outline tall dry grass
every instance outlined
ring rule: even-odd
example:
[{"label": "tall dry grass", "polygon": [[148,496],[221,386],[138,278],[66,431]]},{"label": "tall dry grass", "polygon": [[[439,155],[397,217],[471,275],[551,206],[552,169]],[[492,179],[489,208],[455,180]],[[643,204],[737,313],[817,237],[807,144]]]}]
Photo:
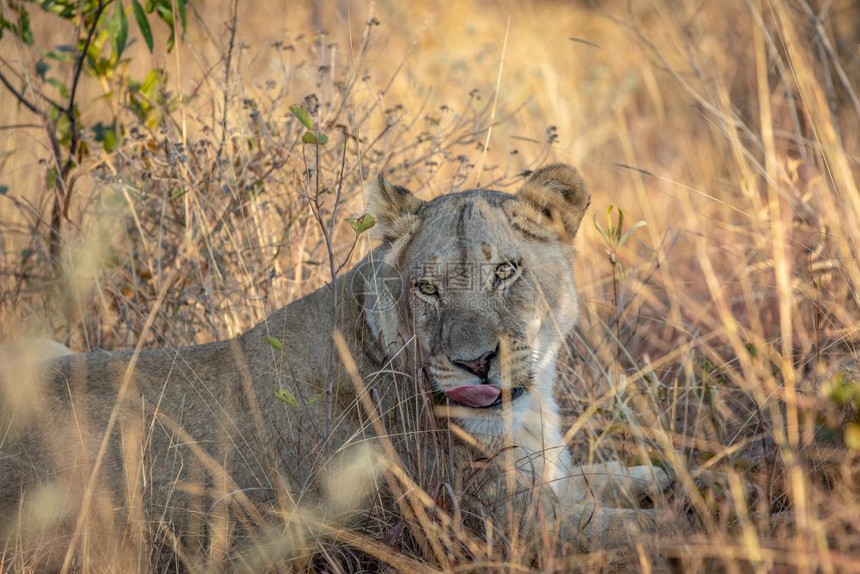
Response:
[{"label": "tall dry grass", "polygon": [[[559,384],[571,446],[581,460],[648,460],[673,467],[699,533],[645,541],[623,564],[642,571],[674,565],[685,571],[860,571],[860,460],[860,367],[857,362],[860,201],[857,185],[860,10],[849,1],[603,2],[592,5],[557,2],[459,2],[452,6],[417,0],[407,4],[394,2],[287,5],[265,2],[197,5],[195,20],[175,53],[150,56],[138,45],[127,74],[136,78],[155,66],[165,68],[160,126],[136,125],[113,154],[101,153],[95,143],[77,169],[59,270],[47,258],[46,142],[31,116],[3,93],[0,181],[11,189],[0,201],[0,330],[5,339],[36,332],[67,343],[76,351],[145,346],[177,346],[228,338],[331,279],[326,241],[313,209],[326,219],[337,191],[343,194],[330,242],[336,261],[356,260],[371,247],[363,237],[354,251],[345,217],[364,213],[364,184],[380,170],[424,198],[477,185],[513,190],[520,172],[557,159],[579,166],[590,181],[594,203],[577,240],[582,319]],[[447,558],[428,541],[393,549],[350,532],[346,541],[398,569],[465,569],[472,548]],[[618,564],[607,553],[547,555],[534,564],[494,563],[489,552],[485,568],[591,570]],[[300,143],[301,130],[287,106],[302,103],[311,108],[331,139],[318,156]],[[90,82],[84,86],[82,112],[87,122],[121,109],[122,93]],[[591,217],[605,229],[608,206],[623,210],[626,226],[645,221],[624,245],[609,250]],[[37,41],[53,46],[69,34],[47,18],[35,24]],[[28,64],[25,48],[3,38],[4,61]],[[704,471],[718,471],[721,480],[707,488]],[[314,199],[316,173],[326,193]]]}]

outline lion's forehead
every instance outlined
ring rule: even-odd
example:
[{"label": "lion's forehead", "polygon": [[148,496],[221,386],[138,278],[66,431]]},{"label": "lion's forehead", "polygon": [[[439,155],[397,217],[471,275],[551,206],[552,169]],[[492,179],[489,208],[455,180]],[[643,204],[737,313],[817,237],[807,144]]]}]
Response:
[{"label": "lion's forehead", "polygon": [[491,239],[497,237],[501,229],[511,227],[503,206],[510,201],[514,201],[514,197],[500,192],[472,191],[438,197],[425,205],[418,213],[424,224],[421,228],[432,231],[441,229],[450,230],[456,234],[456,239],[480,238]]},{"label": "lion's forehead", "polygon": [[409,275],[412,279],[445,270],[446,275],[461,273],[480,278],[482,273],[491,272],[502,262],[527,263],[545,265],[548,260],[558,264],[568,260],[572,253],[557,241],[539,240],[512,222],[512,207],[520,204],[514,196],[501,192],[485,190],[472,190],[439,197],[425,204],[418,213],[418,222],[413,228],[407,259],[410,263]]},{"label": "lion's forehead", "polygon": [[443,264],[491,265],[503,261],[514,261],[521,257],[526,248],[523,235],[511,226],[507,215],[503,208],[504,202],[513,200],[512,196],[498,192],[466,192],[441,197],[429,203],[419,214],[421,221],[412,240],[412,261],[416,262],[416,272],[426,269],[433,269]]}]

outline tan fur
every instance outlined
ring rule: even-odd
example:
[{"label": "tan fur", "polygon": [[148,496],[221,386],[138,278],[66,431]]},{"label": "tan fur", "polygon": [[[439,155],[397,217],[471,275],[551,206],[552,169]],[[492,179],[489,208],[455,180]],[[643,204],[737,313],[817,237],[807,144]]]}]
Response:
[{"label": "tan fur", "polygon": [[[482,190],[451,194],[426,203],[381,178],[372,188],[370,202],[385,244],[336,282],[341,308],[334,310],[329,286],[286,306],[239,338],[199,346],[132,353],[95,353],[58,358],[45,367],[51,372],[40,385],[37,414],[22,418],[10,402],[2,412],[0,435],[18,437],[0,444],[0,516],[7,539],[24,545],[29,530],[79,524],[82,513],[98,514],[95,506],[80,508],[85,492],[107,493],[129,529],[145,520],[175,533],[185,544],[240,509],[253,515],[263,500],[278,501],[281,507],[315,509],[329,520],[340,520],[361,508],[365,495],[381,488],[379,453],[399,457],[407,472],[427,490],[444,482],[465,489],[477,483],[470,468],[477,457],[491,459],[498,477],[514,472],[517,492],[543,493],[557,517],[554,529],[584,546],[620,544],[627,540],[639,522],[651,523],[656,517],[634,508],[603,508],[600,497],[617,500],[663,489],[670,483],[665,471],[649,467],[624,468],[616,464],[577,468],[563,442],[558,409],[553,395],[558,351],[578,318],[571,240],[590,200],[579,172],[557,163],[532,174],[517,196]],[[503,389],[501,406],[477,410],[444,400],[444,393],[460,385],[477,384],[476,375],[462,365],[477,365],[486,356],[486,383]],[[332,330],[339,329],[362,380],[351,378],[340,357],[332,360]],[[61,512],[41,523],[25,524],[47,487]],[[488,513],[503,504],[505,487],[479,487],[474,495]],[[385,278],[384,264],[396,269],[404,280],[398,285]],[[417,454],[416,436],[436,446]],[[332,394],[327,394],[328,368],[335,364]],[[447,432],[453,431],[454,457],[438,452],[453,442]],[[273,398],[278,389],[285,389],[286,403]],[[15,385],[14,376],[7,374],[4,389]],[[381,305],[392,294],[395,305]],[[210,548],[219,538],[210,533]],[[386,472],[388,488],[396,488]]]},{"label": "tan fur", "polygon": [[552,228],[562,240],[573,239],[590,201],[590,197],[585,181],[577,170],[563,164],[553,164],[535,172],[519,192],[519,197],[526,203],[542,212],[548,221],[544,222],[545,227]]}]

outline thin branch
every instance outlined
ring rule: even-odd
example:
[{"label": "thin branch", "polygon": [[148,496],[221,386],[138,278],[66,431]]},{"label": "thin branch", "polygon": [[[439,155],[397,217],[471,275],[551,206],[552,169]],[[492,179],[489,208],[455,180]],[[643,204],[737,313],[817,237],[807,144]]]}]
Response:
[{"label": "thin branch", "polygon": [[44,127],[43,125],[39,124],[12,124],[8,125],[0,125],[0,131],[20,129],[40,129]]},{"label": "thin branch", "polygon": [[[65,106],[62,105],[55,100],[48,96],[42,91],[33,89],[32,85],[28,83],[28,87],[33,90],[33,95],[47,103],[48,105],[62,113],[64,112]],[[16,78],[23,81],[24,77],[14,69],[14,68],[7,60],[0,56],[0,64],[9,69]],[[10,84],[12,80],[7,78],[7,80]],[[36,108],[35,104],[32,105]]]},{"label": "thin branch", "polygon": [[347,144],[349,140],[349,136],[344,128],[344,141],[342,153],[342,160],[336,194],[328,227],[328,234],[332,236],[336,218],[337,210],[341,201],[342,190],[344,178],[347,148]]},{"label": "thin branch", "polygon": [[113,0],[108,0],[107,2],[101,1],[96,9],[95,15],[84,45],[76,61],[73,77],[73,81],[69,97],[69,104],[67,110],[70,112],[73,106],[80,79],[82,75],[85,58],[93,38],[101,16],[105,9]]},{"label": "thin branch", "polygon": [[113,0],[100,0],[94,12],[93,19],[87,31],[87,36],[83,46],[77,57],[74,68],[71,87],[66,106],[58,108],[66,117],[69,122],[70,140],[65,161],[62,157],[62,150],[53,127],[47,130],[58,172],[54,186],[54,203],[51,211],[49,245],[49,251],[54,261],[58,260],[61,244],[61,231],[62,219],[67,216],[71,200],[72,182],[67,181],[69,174],[74,166],[80,141],[79,127],[75,113],[75,102],[78,88],[83,72],[85,59],[101,17],[105,9]]},{"label": "thin branch", "polygon": [[216,157],[216,166],[220,165],[220,161],[226,144],[227,132],[227,113],[229,102],[229,95],[233,54],[235,47],[235,41],[238,24],[238,6],[239,0],[234,0],[231,12],[231,17],[229,27],[230,34],[227,53],[224,59],[225,63],[225,72],[222,116],[220,122],[222,130],[221,139]]},{"label": "thin branch", "polygon": [[14,95],[18,102],[32,112],[40,116],[40,118],[44,114],[18,90],[14,87],[2,72],[0,72],[0,82]]},{"label": "thin branch", "polygon": [[63,178],[67,175],[73,164],[80,138],[78,131],[77,120],[75,116],[75,103],[77,91],[81,77],[83,73],[84,62],[102,14],[106,8],[113,0],[104,1],[100,0],[99,4],[97,7],[83,47],[77,58],[73,74],[72,85],[69,93],[68,104],[64,111],[69,121],[71,138],[69,149],[69,155],[63,167]]}]

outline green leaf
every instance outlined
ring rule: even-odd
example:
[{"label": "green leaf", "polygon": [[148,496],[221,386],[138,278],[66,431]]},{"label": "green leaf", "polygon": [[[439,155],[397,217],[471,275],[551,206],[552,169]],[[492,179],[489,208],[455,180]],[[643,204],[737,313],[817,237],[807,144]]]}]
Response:
[{"label": "green leaf", "polygon": [[606,231],[609,237],[611,246],[615,244],[615,239],[616,231],[612,219],[612,213],[614,209],[614,205],[610,205],[607,210],[607,229]]},{"label": "green leaf", "polygon": [[54,187],[58,180],[58,174],[56,168],[53,167],[48,170],[46,180],[46,187],[50,189]]},{"label": "green leaf", "polygon": [[108,125],[98,122],[93,128],[92,127],[96,141],[101,143],[104,150],[108,153],[115,150],[117,145],[117,136],[115,123]]},{"label": "green leaf", "polygon": [[610,241],[607,234],[597,220],[597,215],[595,214],[593,218],[593,222],[595,227],[598,231],[606,244],[610,246]]},{"label": "green leaf", "polygon": [[4,18],[2,14],[0,14],[0,39],[2,39],[3,34],[3,30],[10,30],[14,31],[14,27],[10,21]]},{"label": "green leaf", "polygon": [[132,4],[134,15],[141,33],[150,52],[152,52],[154,46],[151,28],[150,26],[143,8],[140,4],[138,0],[132,0]]},{"label": "green leaf", "polygon": [[19,7],[18,35],[23,42],[29,46],[33,46],[34,42],[34,38],[30,26],[30,17],[28,12],[21,7]]},{"label": "green leaf", "polygon": [[171,53],[175,46],[176,34],[173,10],[171,2],[158,2],[155,7],[155,11],[160,19],[167,24],[170,30],[170,34],[167,41],[167,51]]},{"label": "green leaf", "polygon": [[311,117],[308,111],[304,107],[295,105],[291,105],[289,109],[293,114],[308,130],[312,130],[314,125],[313,119]]},{"label": "green leaf", "polygon": [[850,450],[860,451],[860,424],[854,423],[848,423],[843,430],[844,434],[843,436],[845,444]]},{"label": "green leaf", "polygon": [[618,271],[618,276],[621,281],[622,281],[627,278],[626,277],[626,273],[623,266],[620,261],[616,261],[614,265],[615,265],[615,267]]},{"label": "green leaf", "polygon": [[68,88],[59,80],[55,78],[47,78],[45,81],[46,83],[55,87],[63,98],[69,98],[69,93]]},{"label": "green leaf", "polygon": [[168,26],[173,27],[174,23],[174,19],[173,15],[172,6],[169,4],[160,4],[156,6],[156,11],[158,15]]},{"label": "green leaf", "polygon": [[298,407],[299,405],[298,401],[293,393],[287,389],[282,388],[274,391],[274,397],[278,400],[284,403],[294,407]]},{"label": "green leaf", "polygon": [[613,245],[617,246],[620,239],[623,227],[623,221],[624,217],[623,212],[619,207],[618,212],[618,222],[617,226],[613,225],[612,217],[612,213],[615,208],[615,205],[610,205],[607,210],[607,225],[608,227],[607,232],[611,240]]},{"label": "green leaf", "polygon": [[46,74],[51,68],[50,64],[41,59],[37,63],[35,69],[37,75],[44,81]]},{"label": "green leaf", "polygon": [[625,233],[622,235],[619,241],[619,245],[623,245],[627,242],[634,232],[643,227],[647,226],[646,222],[641,220],[638,222]]},{"label": "green leaf", "polygon": [[356,218],[348,218],[347,222],[353,229],[357,235],[362,233],[374,227],[376,222],[374,217],[370,214],[365,214]]},{"label": "green leaf", "polygon": [[283,343],[277,338],[272,336],[264,337],[264,341],[272,347],[278,351],[283,351],[284,347]]},{"label": "green leaf", "polygon": [[827,386],[823,389],[831,400],[838,405],[842,406],[856,401],[860,396],[860,385],[853,382],[848,374],[844,372],[837,372],[832,377]]},{"label": "green leaf", "polygon": [[187,0],[178,0],[177,4],[180,21],[183,31],[187,28],[187,17],[186,10]]},{"label": "green leaf", "polygon": [[65,19],[70,19],[79,13],[74,5],[73,7],[69,1],[43,0],[39,3],[44,11],[55,14]]},{"label": "green leaf", "polygon": [[156,92],[161,75],[161,69],[153,69],[146,75],[139,88],[140,93],[153,100],[156,99]]},{"label": "green leaf", "polygon": [[101,122],[99,122],[94,125],[92,129],[94,134],[95,140],[99,142],[103,142],[106,134],[110,127],[105,125]]},{"label": "green leaf", "polygon": [[113,129],[105,133],[104,142],[103,140],[102,144],[104,151],[109,153],[115,150],[117,146],[117,138],[116,133]]},{"label": "green leaf", "polygon": [[1,184],[0,185],[0,195],[6,195],[9,191],[10,190],[9,186]]},{"label": "green leaf", "polygon": [[324,134],[319,134],[318,136],[313,133],[309,131],[302,136],[302,142],[306,144],[317,145],[323,145],[328,142],[328,137]]},{"label": "green leaf", "polygon": [[114,51],[115,61],[119,61],[127,45],[128,31],[128,22],[122,2],[117,2],[114,7],[114,12],[107,24],[107,28],[110,33]]},{"label": "green leaf", "polygon": [[64,50],[61,45],[57,50],[51,50],[45,54],[45,58],[46,58],[62,63],[69,63],[73,61],[73,56],[71,52]]}]

